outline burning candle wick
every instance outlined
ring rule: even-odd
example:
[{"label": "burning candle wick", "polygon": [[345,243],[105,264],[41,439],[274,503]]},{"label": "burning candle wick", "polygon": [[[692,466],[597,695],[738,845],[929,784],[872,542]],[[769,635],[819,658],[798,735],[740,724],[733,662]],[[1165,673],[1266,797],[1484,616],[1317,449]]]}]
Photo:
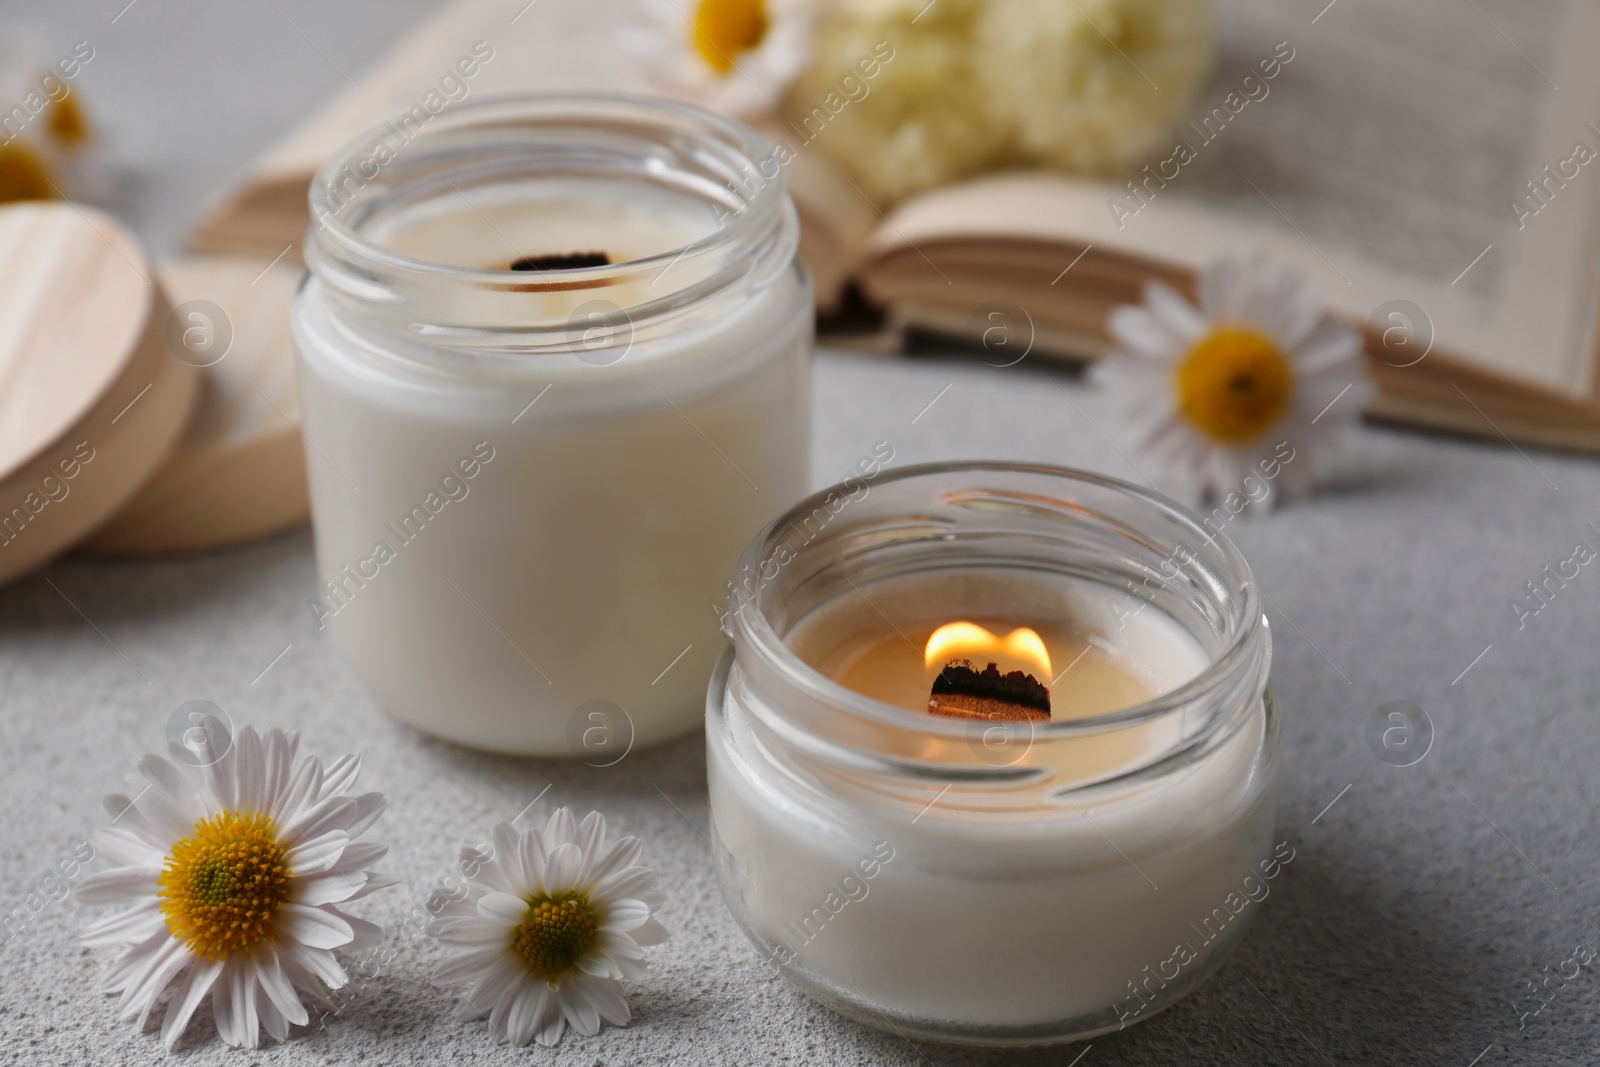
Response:
[{"label": "burning candle wick", "polygon": [[[1001,638],[975,623],[963,621],[941,625],[930,637],[925,649],[925,665],[930,668],[942,662],[943,667],[933,681],[927,707],[931,713],[955,717],[1006,720],[1049,720],[1050,700],[1048,687],[1028,670],[1012,669],[1002,673],[999,660],[1038,670],[1046,680],[1051,677],[1050,657],[1042,639],[1034,630],[1022,626]],[[972,656],[987,664],[981,671],[973,666]]]},{"label": "burning candle wick", "polygon": [[511,261],[507,269],[514,271],[539,271],[577,269],[611,265],[612,261],[607,253],[599,251],[586,251],[582,252],[554,253],[524,256]]}]

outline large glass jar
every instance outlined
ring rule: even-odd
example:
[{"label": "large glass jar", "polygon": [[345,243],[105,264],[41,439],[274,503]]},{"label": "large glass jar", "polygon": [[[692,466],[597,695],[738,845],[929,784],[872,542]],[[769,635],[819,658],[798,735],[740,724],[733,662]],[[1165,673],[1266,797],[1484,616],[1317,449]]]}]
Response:
[{"label": "large glass jar", "polygon": [[715,621],[728,573],[749,536],[807,489],[812,294],[796,255],[797,221],[780,172],[765,143],[745,127],[690,107],[617,95],[541,95],[452,107],[423,126],[392,124],[359,139],[323,167],[313,185],[305,252],[310,271],[293,311],[320,587],[308,606],[348,667],[388,711],[423,730],[460,743],[514,753],[610,758],[695,727],[705,683],[723,643]]},{"label": "large glass jar", "polygon": [[[1271,639],[1250,570],[1236,548],[1183,507],[1126,483],[1058,468],[955,463],[902,469],[817,494],[773,522],[744,553],[724,626],[734,642],[712,681],[707,704],[711,812],[722,893],[768,966],[825,1003],[868,1024],[946,1041],[1004,1045],[1068,1041],[1145,1020],[1203,982],[1237,941],[1294,849],[1274,841],[1280,720],[1267,686]],[[952,617],[1029,627],[1053,657],[1049,721],[964,720],[932,713],[925,681],[922,710],[865,695],[861,656],[878,656],[886,688],[902,683],[882,649],[911,658],[903,677],[917,682],[918,649]],[[1127,678],[1149,694],[1133,706],[1089,707],[1088,662],[1096,679]]]}]

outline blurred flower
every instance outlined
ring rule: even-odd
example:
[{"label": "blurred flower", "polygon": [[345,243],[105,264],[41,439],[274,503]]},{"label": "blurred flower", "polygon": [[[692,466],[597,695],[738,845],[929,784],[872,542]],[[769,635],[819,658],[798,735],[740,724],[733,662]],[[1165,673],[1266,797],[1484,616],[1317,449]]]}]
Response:
[{"label": "blurred flower", "polygon": [[661,905],[653,870],[637,864],[643,846],[636,837],[623,837],[607,847],[605,819],[596,811],[577,824],[569,809],[555,811],[544,830],[518,831],[504,822],[492,828],[492,856],[468,847],[462,851],[461,864],[468,892],[443,904],[431,932],[457,954],[437,968],[433,979],[441,984],[471,982],[457,1013],[460,1018],[488,1017],[493,1030],[514,1045],[556,1045],[568,1024],[583,1036],[597,1033],[602,1022],[623,1026],[631,1017],[620,981],[644,976],[643,947],[663,943],[670,934],[652,915]]},{"label": "blurred flower", "polygon": [[1018,152],[1026,159],[1091,172],[1119,171],[1135,165],[1159,148],[1172,148],[1165,136],[1211,69],[1213,29],[1210,0],[986,0],[977,28],[976,43],[981,60],[974,71],[989,115],[1012,132]]},{"label": "blurred flower", "polygon": [[807,0],[640,0],[640,18],[623,36],[625,50],[652,86],[666,95],[743,119],[755,119],[769,110],[805,63],[809,53],[812,4]]},{"label": "blurred flower", "polygon": [[1323,300],[1296,273],[1272,270],[1264,261],[1222,259],[1201,275],[1199,309],[1162,283],[1149,283],[1143,305],[1119,307],[1108,324],[1120,347],[1095,366],[1095,378],[1110,394],[1135,463],[1154,465],[1152,475],[1164,488],[1194,503],[1220,500],[1229,494],[1249,495],[1250,482],[1276,481],[1278,490],[1262,500],[1309,490],[1315,470],[1325,464],[1339,438],[1358,419],[1371,393],[1361,365],[1361,338],[1353,326],[1328,316]]},{"label": "blurred flower", "polygon": [[144,755],[134,798],[111,794],[104,802],[115,823],[95,833],[96,850],[117,866],[87,877],[74,892],[80,903],[134,905],[87,928],[84,944],[124,949],[103,982],[106,993],[120,994],[121,1016],[143,1028],[165,991],[174,987],[160,1031],[166,1048],[173,1047],[208,994],[217,1033],[229,1045],[256,1048],[262,1033],[283,1041],[291,1024],[305,1025],[309,1017],[302,998],[331,1011],[318,986],[340,988],[348,978],[331,950],[377,944],[383,929],[336,908],[396,882],[369,869],[388,852],[384,845],[354,840],[379,818],[386,804],[381,793],[349,794],[359,772],[359,756],[346,754],[325,769],[317,758],[297,758],[299,736],[272,729],[260,736],[248,726],[230,740],[220,721],[209,716],[199,728],[197,747],[176,763],[155,755]]},{"label": "blurred flower", "polygon": [[29,44],[16,40],[0,40],[0,202],[36,199],[102,199],[113,183],[101,146],[102,139],[85,110],[79,89],[47,62]]},{"label": "blurred flower", "polygon": [[[1189,103],[1211,64],[1213,30],[1210,0],[896,0],[831,0],[818,20],[813,56],[784,99],[782,109],[792,128],[801,129],[869,195],[886,202],[995,166],[1043,164],[1096,173],[1126,169],[1159,148],[1181,110]],[[846,76],[855,77],[861,62],[886,48],[892,57],[866,81],[867,92],[847,106],[818,111]]]}]

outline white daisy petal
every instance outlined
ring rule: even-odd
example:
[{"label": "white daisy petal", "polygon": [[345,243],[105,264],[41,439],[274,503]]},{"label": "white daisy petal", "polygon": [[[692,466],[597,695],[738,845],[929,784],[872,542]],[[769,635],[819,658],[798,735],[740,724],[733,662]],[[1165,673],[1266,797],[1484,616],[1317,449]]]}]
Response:
[{"label": "white daisy petal", "polygon": [[170,1052],[186,1029],[195,1011],[204,1000],[223,971],[222,961],[199,960],[182,985],[169,1003],[161,1029],[162,1044]]},{"label": "white daisy petal", "polygon": [[587,989],[589,980],[587,976],[579,976],[574,978],[563,987],[559,1002],[567,1021],[575,1031],[586,1036],[592,1036],[598,1032],[600,1023],[599,1013],[589,999]]},{"label": "white daisy petal", "polygon": [[469,948],[493,945],[502,947],[508,943],[510,927],[519,923],[527,906],[517,898],[510,898],[517,901],[519,909],[514,919],[506,922],[496,918],[473,917],[450,919],[434,924],[430,929],[431,935],[444,944]]},{"label": "white daisy petal", "polygon": [[570,809],[563,807],[555,811],[548,821],[544,834],[547,851],[553,852],[558,846],[574,843],[576,832],[576,823]]},{"label": "white daisy petal", "polygon": [[359,832],[349,828],[355,808],[355,802],[352,798],[341,796],[331,796],[315,802],[300,812],[283,827],[283,835],[287,840],[298,843],[315,839],[333,830],[343,830],[355,837]]},{"label": "white daisy petal", "polygon": [[1238,260],[1226,258],[1214,264],[1202,273],[1199,286],[1200,308],[1212,322],[1237,322],[1244,313],[1245,285],[1244,268]]},{"label": "white daisy petal", "polygon": [[475,980],[492,964],[506,957],[507,951],[505,944],[479,947],[449,958],[436,966],[430,977],[435,984],[451,984]]},{"label": "white daisy petal", "polygon": [[114,826],[101,828],[95,831],[93,838],[95,857],[120,867],[161,867],[163,860],[163,853],[140,836],[129,829]]},{"label": "white daisy petal", "polygon": [[540,891],[547,895],[554,895],[568,891],[575,887],[582,864],[582,854],[575,844],[564,843],[555,847],[549,852],[543,877],[540,884]]},{"label": "white daisy petal", "polygon": [[80,939],[83,944],[92,948],[119,946],[134,941],[142,941],[160,932],[166,925],[156,900],[150,899],[135,907],[94,923],[84,929]]},{"label": "white daisy petal", "polygon": [[474,879],[485,887],[499,891],[511,893],[525,892],[528,888],[514,880],[504,865],[496,862],[487,852],[469,846],[462,848],[459,868],[462,874],[470,880]]},{"label": "white daisy petal", "polygon": [[318,789],[322,775],[320,761],[313,756],[299,762],[292,771],[288,782],[278,794],[273,809],[273,817],[282,824],[290,824],[316,802]]},{"label": "white daisy petal", "polygon": [[507,1036],[513,1045],[526,1046],[538,1031],[546,1011],[550,996],[548,988],[535,984],[528,984],[521,989],[513,1002],[507,1021]]},{"label": "white daisy petal", "polygon": [[642,959],[644,955],[642,948],[633,935],[633,931],[621,931],[609,926],[602,931],[596,949],[619,959]]},{"label": "white daisy petal", "polygon": [[624,1026],[630,1021],[631,1013],[628,1003],[619,984],[613,981],[594,981],[589,984],[587,991],[590,1000],[598,1012],[601,1019],[614,1026]]},{"label": "white daisy petal", "polygon": [[[1258,258],[1217,260],[1200,273],[1198,310],[1170,290],[1149,289],[1141,306],[1114,309],[1106,324],[1121,346],[1095,366],[1091,379],[1121,418],[1113,424],[1123,440],[1118,449],[1167,493],[1192,504],[1207,506],[1222,524],[1252,507],[1265,512],[1309,483],[1343,431],[1358,417],[1369,394],[1360,370],[1360,335],[1347,324],[1329,317],[1322,297],[1299,276]],[[1291,441],[1303,444],[1310,457],[1293,464],[1276,450]],[[1198,343],[1225,331],[1241,331],[1262,341],[1235,338],[1202,348]],[[1323,410],[1340,389],[1359,382],[1349,403]],[[1279,473],[1263,495],[1262,463],[1275,464]],[[1172,361],[1181,357],[1182,375],[1175,375]]]},{"label": "white daisy petal", "polygon": [[647,905],[635,899],[614,900],[609,904],[606,919],[606,926],[624,932],[630,931],[643,925],[650,917],[650,910]]},{"label": "white daisy petal", "polygon": [[376,823],[386,809],[387,801],[383,794],[376,792],[370,792],[354,797],[355,808],[345,829],[352,836],[359,836]]},{"label": "white daisy petal", "polygon": [[600,978],[612,978],[620,980],[624,975],[618,962],[607,953],[595,952],[579,960],[576,965],[583,973]]},{"label": "white daisy petal", "polygon": [[528,983],[519,983],[508,987],[493,1001],[487,1013],[490,1029],[495,1032],[501,1041],[510,1041],[515,1045],[516,1037],[510,1027],[512,1013],[528,988]]},{"label": "white daisy petal", "polygon": [[515,849],[519,857],[523,880],[520,884],[523,892],[528,892],[541,883],[543,879],[547,860],[545,838],[537,832],[528,832],[520,835]]},{"label": "white daisy petal", "polygon": [[528,907],[527,902],[518,897],[503,893],[487,893],[477,903],[478,912],[483,918],[497,922],[506,928],[520,924]]},{"label": "white daisy petal", "polygon": [[266,789],[272,810],[277,810],[277,804],[293,778],[298,747],[298,735],[288,733],[274,726],[263,735],[263,745]]},{"label": "white daisy petal", "polygon": [[1207,326],[1204,316],[1177,292],[1163,283],[1153,281],[1145,289],[1146,308],[1155,321],[1182,346],[1192,343]]},{"label": "white daisy petal", "polygon": [[502,822],[494,825],[491,831],[492,858],[487,862],[497,867],[503,873],[507,892],[516,893],[527,892],[534,883],[534,877],[526,870],[520,845],[521,835],[511,824]]},{"label": "white daisy petal", "polygon": [[101,989],[106,993],[119,994],[138,983],[152,966],[152,962],[172,940],[163,929],[132,945],[107,972],[102,980]]},{"label": "white daisy petal", "polygon": [[347,900],[364,887],[368,877],[363,871],[339,871],[335,870],[304,877],[297,877],[292,880],[291,894],[293,899],[300,904],[312,906],[337,903]]},{"label": "white daisy petal", "polygon": [[343,830],[333,829],[315,838],[303,841],[287,851],[285,859],[290,869],[296,876],[309,876],[331,870],[337,866],[350,839]]},{"label": "white daisy petal", "polygon": [[642,851],[643,845],[639,838],[630,836],[619,839],[611,845],[602,858],[592,868],[589,875],[590,879],[598,881],[621,869],[634,866]]},{"label": "white daisy petal", "polygon": [[322,993],[323,989],[337,989],[345,983],[346,977],[342,969],[337,967],[336,961],[332,963],[333,974],[331,978],[325,975],[326,968],[315,970],[304,963],[313,957],[324,957],[331,962],[333,956],[325,950],[315,950],[289,944],[279,946],[278,963],[285,976],[292,984],[309,1010],[330,1013],[336,1011],[337,1005]]},{"label": "white daisy petal", "polygon": [[309,1016],[294,987],[285,974],[275,952],[270,954],[258,971],[257,980],[266,996],[287,1021],[297,1025],[306,1025],[309,1020]]},{"label": "white daisy petal", "polygon": [[1325,316],[1325,303],[1314,290],[1306,289],[1294,294],[1289,304],[1278,316],[1274,328],[1276,339],[1287,349],[1293,349],[1299,346]]},{"label": "white daisy petal", "polygon": [[670,931],[656,919],[652,918],[645,923],[627,933],[639,946],[651,946],[663,943],[670,938]]},{"label": "white daisy petal", "polygon": [[535,1036],[539,1044],[548,1047],[553,1046],[560,1041],[566,1026],[566,1020],[558,995],[546,994],[542,1001],[542,1010],[537,1032]]},{"label": "white daisy petal", "polygon": [[366,875],[366,883],[345,900],[352,901],[361,899],[379,890],[401,884],[404,880],[397,876],[368,871]]},{"label": "white daisy petal", "polygon": [[165,940],[149,960],[136,980],[125,988],[119,1002],[120,1016],[125,1020],[138,1018],[141,1031],[151,1008],[170,982],[194,957],[182,943],[169,939]]},{"label": "white daisy petal", "polygon": [[254,1048],[259,1046],[259,1018],[256,1007],[256,989],[251,969],[244,965],[242,961],[234,958],[225,968],[223,981],[228,984],[234,1013],[236,1046]]},{"label": "white daisy petal", "polygon": [[240,1019],[236,1013],[234,1001],[235,991],[231,973],[233,969],[225,964],[212,988],[211,1003],[214,1022],[218,1036],[225,1044],[236,1047],[242,1044]]},{"label": "white daisy petal", "polygon": [[[345,790],[354,781],[357,760],[340,760],[331,784],[316,761],[298,758],[298,736],[273,729],[262,736],[247,725],[231,738],[217,718],[206,718],[184,757],[199,752],[211,766],[176,765],[159,757],[145,757],[133,797],[106,797],[113,826],[98,832],[99,855],[119,864],[78,882],[77,897],[87,904],[130,902],[134,906],[85,929],[85,943],[123,949],[104,978],[104,990],[120,995],[119,1012],[143,1026],[156,1006],[166,1002],[162,1045],[174,1046],[207,996],[219,1037],[229,1045],[257,1048],[265,1040],[281,1040],[310,1017],[307,1005],[334,1008],[321,991],[346,985],[347,977],[331,949],[379,944],[382,927],[337,910],[333,905],[395,881],[367,868],[386,853],[384,846],[350,841],[383,812],[382,793],[318,799],[318,789]],[[256,875],[240,883],[248,894],[235,895],[224,880],[195,897],[194,875],[226,848],[247,845],[231,862],[256,867]],[[285,897],[271,897],[266,872],[281,859],[288,874]],[[162,890],[162,870],[171,878]]]},{"label": "white daisy petal", "polygon": [[189,830],[189,826],[182,827],[159,825],[144,814],[127,795],[111,794],[103,797],[103,806],[111,816],[115,827],[129,832],[155,849],[162,852]]},{"label": "white daisy petal", "polygon": [[[127,814],[140,816],[155,830],[163,848],[191,833],[197,820],[192,814],[198,805],[177,801],[159,787],[149,787],[134,801],[134,810]],[[118,824],[133,827],[130,821],[125,815]]]},{"label": "white daisy petal", "polygon": [[267,997],[263,986],[256,998],[256,1008],[261,1029],[270,1037],[278,1041],[286,1041],[289,1031],[289,1023],[272,1000]]},{"label": "white daisy petal", "polygon": [[378,842],[349,841],[344,850],[337,866],[341,869],[366,869],[381,861],[389,853],[389,846]]},{"label": "white daisy petal", "polygon": [[608,898],[636,898],[642,893],[647,891],[654,885],[655,873],[652,869],[639,866],[626,868],[607,877],[596,886],[596,894]]},{"label": "white daisy petal", "polygon": [[[195,749],[195,757],[198,761],[210,796],[219,810],[234,810],[242,808],[237,793],[237,777],[235,771],[235,755],[238,739],[228,735],[219,722],[217,731],[206,729],[199,747]],[[207,716],[207,723],[215,722],[215,718]],[[227,983],[225,978],[219,989]]]},{"label": "white daisy petal", "polygon": [[[271,812],[271,804],[265,788],[265,759],[260,737],[252,727],[246,727],[239,730],[230,753],[233,763],[237,801],[235,806],[242,810]],[[253,1002],[250,1009],[253,1014]]]},{"label": "white daisy petal", "polygon": [[279,927],[282,935],[313,948],[333,949],[349,944],[354,938],[354,932],[349,924],[325,908],[310,907],[290,902],[279,906]]},{"label": "white daisy petal", "polygon": [[[603,1022],[621,1026],[630,1018],[619,981],[644,977],[643,949],[626,931],[639,930],[652,945],[666,938],[668,931],[651,917],[660,895],[652,888],[655,872],[636,864],[642,850],[637,839],[624,838],[607,847],[604,818],[594,813],[578,823],[565,808],[553,815],[543,830],[516,831],[505,823],[494,827],[495,861],[485,863],[474,849],[463,852],[462,872],[468,880],[466,888],[426,930],[454,953],[434,972],[436,982],[471,984],[455,1013],[461,1019],[488,1016],[491,1031],[514,1043],[556,1044],[569,1026],[581,1034],[595,1034]],[[595,924],[587,944],[571,945],[571,926],[547,926],[548,913],[528,909],[540,897],[553,897],[560,909],[572,908]],[[501,864],[509,856],[518,876],[536,867],[537,883],[504,892]],[[558,941],[541,940],[560,929]]]},{"label": "white daisy petal", "polygon": [[157,892],[157,884],[161,871],[160,867],[143,866],[114,868],[88,875],[75,886],[73,894],[78,903],[93,905],[127,903],[154,898]]},{"label": "white daisy petal", "polygon": [[1352,371],[1356,371],[1361,349],[1361,339],[1354,329],[1341,321],[1326,319],[1311,330],[1294,353],[1297,368],[1304,374],[1315,373],[1336,365],[1348,365]]},{"label": "white daisy petal", "polygon": [[815,8],[802,0],[766,0],[763,27],[758,39],[739,47],[725,42],[715,50],[720,62],[714,68],[698,45],[693,27],[699,0],[641,0],[618,36],[626,65],[654,92],[748,121],[767,114],[806,65],[811,55]]},{"label": "white daisy petal", "polygon": [[528,973],[521,962],[502,950],[498,957],[488,959],[475,976],[476,980],[470,990],[463,996],[456,1013],[458,1018],[482,1018],[488,1015],[493,1007],[510,991],[528,982]]},{"label": "white daisy petal", "polygon": [[349,914],[331,905],[326,905],[323,910],[347,923],[351,927],[353,934],[352,941],[345,947],[347,951],[359,951],[381,943],[384,936],[383,926]]},{"label": "white daisy petal", "polygon": [[318,795],[319,799],[329,796],[348,793],[358,779],[360,768],[360,758],[358,754],[348,753],[335,760],[327,769],[323,777]]},{"label": "white daisy petal", "polygon": [[[171,804],[181,810],[195,800],[194,783],[171,762],[157,755],[147,753],[140,758],[137,764],[139,771],[152,790],[161,790]],[[197,821],[206,813],[197,806],[190,821]]]},{"label": "white daisy petal", "polygon": [[[315,948],[308,945],[287,945],[280,949],[280,964],[286,972],[292,974],[295,969],[302,970],[319,981],[329,989],[339,989],[347,983],[348,976],[330,950]],[[299,988],[305,989],[304,983],[296,983]]]},{"label": "white daisy petal", "polygon": [[1178,341],[1168,333],[1156,319],[1142,308],[1118,307],[1108,319],[1108,328],[1114,338],[1130,353],[1156,362],[1167,363],[1175,359],[1182,349]]},{"label": "white daisy petal", "polygon": [[577,884],[584,884],[590,880],[590,873],[596,860],[600,858],[606,831],[604,817],[597,811],[592,811],[578,825],[575,832],[574,843],[581,853],[582,860],[576,880]]},{"label": "white daisy petal", "polygon": [[[200,767],[213,766],[225,760],[233,742],[227,724],[216,716],[204,715],[185,732],[182,746],[177,749],[177,755],[184,760],[186,767]],[[206,775],[197,773],[196,778],[206,780]]]}]

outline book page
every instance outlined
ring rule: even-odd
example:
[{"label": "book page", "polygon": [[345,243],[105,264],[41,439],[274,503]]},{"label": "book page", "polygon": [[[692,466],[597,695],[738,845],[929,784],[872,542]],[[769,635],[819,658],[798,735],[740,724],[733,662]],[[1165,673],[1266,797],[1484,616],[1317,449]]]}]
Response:
[{"label": "book page", "polygon": [[1216,71],[1173,134],[1174,148],[1116,181],[1040,173],[987,177],[912,199],[874,236],[869,253],[951,236],[1059,241],[1067,249],[1090,243],[1199,269],[1218,255],[1262,252],[1302,269],[1340,311],[1361,322],[1393,299],[1420,305],[1431,324],[1435,347],[1484,370],[1568,399],[1588,396],[1596,346],[1594,314],[1600,287],[1600,67],[1588,52],[1600,37],[1600,5],[1586,0],[1333,0],[1220,0],[1220,45]]},{"label": "book page", "polygon": [[[1196,144],[1209,130],[1193,119],[1180,128],[1200,153],[1180,190],[1221,208],[1248,213],[1278,210],[1327,252],[1350,251],[1411,275],[1449,283],[1490,244],[1505,244],[1517,230],[1507,200],[1527,178],[1539,118],[1554,102],[1557,91],[1542,72],[1555,72],[1560,56],[1554,55],[1572,0],[1336,0],[1311,24],[1325,0],[1227,0],[1221,5],[1220,52],[1214,75],[1194,110],[1203,117],[1284,41],[1296,56],[1254,102],[1209,143]],[[1506,274],[1506,258],[1490,255],[1481,260],[1458,284],[1479,295],[1496,295]]]},{"label": "book page", "polygon": [[1570,396],[1589,393],[1596,343],[1592,311],[1600,286],[1596,271],[1596,208],[1600,206],[1600,122],[1600,66],[1587,51],[1600,36],[1600,14],[1590,0],[1246,0],[1221,0],[1218,67],[1177,134],[1195,156],[1180,168],[1158,161],[1155,173],[1178,176],[1124,197],[1134,214],[1121,216],[1122,229],[1162,224],[1163,204],[1181,201],[1264,223],[1300,247],[1335,301],[1357,315],[1396,298],[1413,300],[1429,314],[1440,343],[1475,363]]}]

